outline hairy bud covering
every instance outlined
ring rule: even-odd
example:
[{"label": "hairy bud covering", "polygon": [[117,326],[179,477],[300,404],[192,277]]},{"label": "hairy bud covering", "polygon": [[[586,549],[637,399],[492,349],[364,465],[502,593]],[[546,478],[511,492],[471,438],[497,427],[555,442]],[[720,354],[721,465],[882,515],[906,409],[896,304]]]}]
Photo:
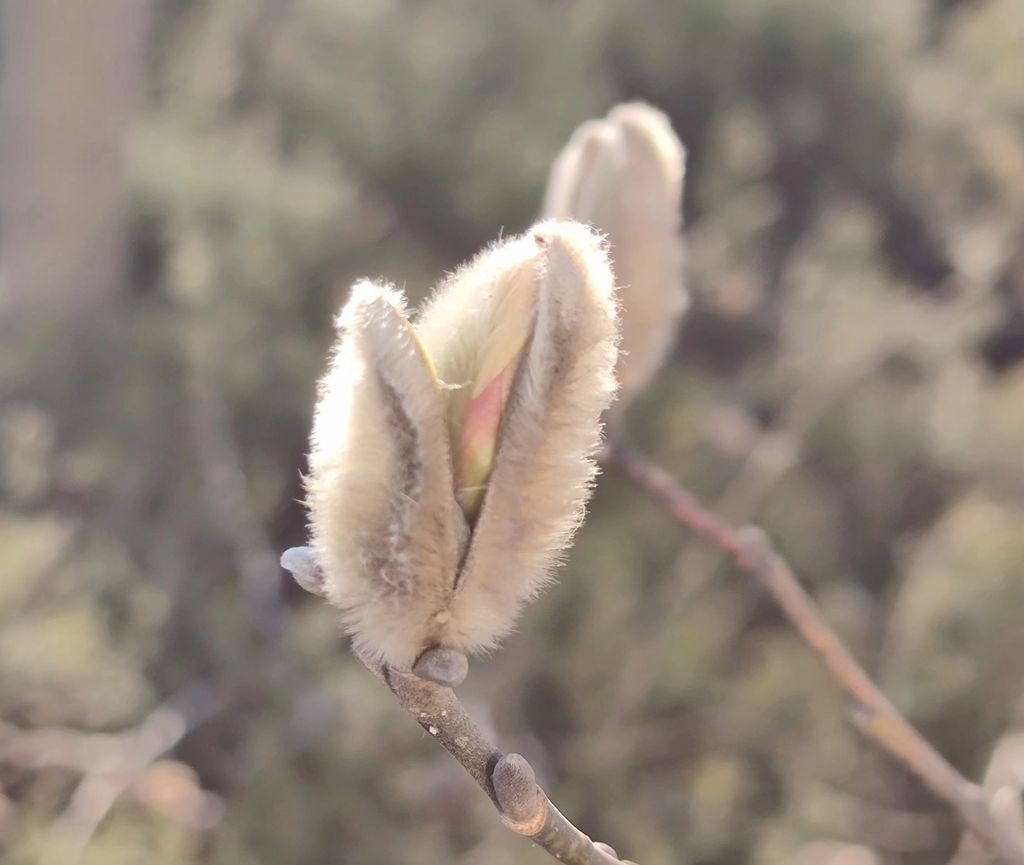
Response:
[{"label": "hairy bud covering", "polygon": [[600,417],[614,393],[617,332],[614,284],[603,241],[585,225],[548,220],[521,237],[492,246],[445,281],[413,324],[400,292],[365,281],[356,285],[339,319],[340,336],[316,406],[307,489],[313,548],[325,575],[324,594],[339,608],[358,649],[397,667],[409,669],[423,649],[437,645],[467,651],[490,648],[511,628],[522,605],[542,587],[581,519],[595,469],[592,455],[599,441]]},{"label": "hairy bud covering", "polygon": [[633,102],[615,107],[605,119],[585,122],[578,128],[552,167],[544,205],[545,216],[578,220],[608,235],[622,309],[622,338],[618,372],[621,390],[615,411],[621,411],[658,371],[671,347],[681,317],[689,304],[683,281],[683,254],[680,230],[685,153],[665,114],[647,105]]}]

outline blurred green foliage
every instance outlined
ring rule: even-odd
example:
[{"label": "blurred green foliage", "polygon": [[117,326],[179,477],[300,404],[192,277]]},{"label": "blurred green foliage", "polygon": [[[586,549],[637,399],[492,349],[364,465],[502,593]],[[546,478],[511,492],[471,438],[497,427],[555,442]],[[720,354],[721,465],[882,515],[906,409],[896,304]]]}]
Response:
[{"label": "blurred green foliage", "polygon": [[[1024,458],[1024,8],[1016,1],[823,3],[813,0],[639,0],[635,3],[471,0],[161,0],[150,46],[145,110],[125,136],[131,196],[132,284],[93,314],[41,322],[0,344],[0,550],[0,858],[12,864],[61,859],[87,842],[81,862],[110,864],[543,863],[544,854],[502,829],[485,798],[346,654],[332,612],[279,581],[275,552],[304,540],[300,477],[314,391],[346,288],[357,276],[384,276],[420,300],[438,278],[499,234],[523,230],[537,212],[549,164],[575,125],[621,100],[641,97],[667,110],[689,150],[687,220],[692,309],[672,361],[630,417],[632,439],[736,521],[763,523],[863,662],[962,771],[979,778],[996,739],[1024,721]],[[960,830],[943,807],[853,733],[840,696],[766,599],[614,477],[604,478],[565,571],[498,654],[473,663],[465,698],[506,748],[526,754],[559,807],[588,833],[641,863],[946,862]],[[133,779],[92,828],[74,770],[1,758],[19,731],[58,725],[90,732],[126,730],[195,681],[217,690],[224,706],[162,754],[196,771]]]}]

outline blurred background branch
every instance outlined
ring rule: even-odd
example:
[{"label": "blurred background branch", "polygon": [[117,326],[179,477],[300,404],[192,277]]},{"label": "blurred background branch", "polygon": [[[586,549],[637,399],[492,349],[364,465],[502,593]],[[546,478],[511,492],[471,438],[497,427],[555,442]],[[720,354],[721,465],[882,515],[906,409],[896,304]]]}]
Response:
[{"label": "blurred background branch", "polygon": [[159,811],[174,813],[188,825],[206,829],[222,809],[216,798],[202,792],[192,771],[178,764],[155,765],[157,760],[173,749],[185,737],[223,708],[223,700],[208,683],[194,683],[170,700],[153,710],[137,727],[115,734],[86,733],[68,728],[40,728],[22,731],[10,725],[0,726],[0,763],[9,763],[23,770],[55,768],[72,770],[79,777],[64,809],[52,824],[44,861],[77,862],[105,816],[120,797],[134,785],[140,801],[150,799]]},{"label": "blurred background branch", "polygon": [[677,486],[665,472],[619,441],[610,446],[607,461],[670,513],[676,520],[732,558],[739,569],[755,579],[826,668],[834,681],[852,702],[851,719],[866,736],[907,767],[956,810],[965,824],[1007,865],[1024,864],[1024,835],[1014,821],[1008,823],[982,788],[966,779],[914,729],[876,686],[823,619],[789,567],[760,529],[735,530],[706,508],[688,492]]}]

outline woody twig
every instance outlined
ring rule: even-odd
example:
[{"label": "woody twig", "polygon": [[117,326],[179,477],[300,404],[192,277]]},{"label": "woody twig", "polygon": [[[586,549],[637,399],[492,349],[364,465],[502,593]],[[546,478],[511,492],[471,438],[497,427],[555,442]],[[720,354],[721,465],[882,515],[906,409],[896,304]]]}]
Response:
[{"label": "woody twig", "polygon": [[735,529],[706,509],[697,498],[678,485],[665,471],[625,444],[617,441],[610,446],[604,460],[682,524],[731,557],[740,570],[755,579],[826,668],[831,678],[852,702],[852,722],[870,740],[920,778],[932,792],[953,807],[967,827],[1006,865],[1024,865],[1024,835],[994,815],[989,798],[981,787],[965,778],[912,726],[880,690],[825,621],[785,560],[776,552],[766,535],[757,528]]},{"label": "woody twig", "polygon": [[[636,865],[620,858],[608,845],[593,841],[561,814],[537,783],[534,771],[527,760],[518,754],[504,754],[485,736],[456,695],[454,689],[465,678],[467,666],[464,654],[448,649],[428,649],[417,661],[414,672],[398,670],[356,652],[356,657],[369,672],[390,690],[404,710],[459,763],[489,797],[505,826],[514,832],[528,838],[559,861],[568,865]],[[289,549],[282,557],[282,564],[303,588],[315,594],[322,594],[323,583],[319,570],[307,547]]]}]

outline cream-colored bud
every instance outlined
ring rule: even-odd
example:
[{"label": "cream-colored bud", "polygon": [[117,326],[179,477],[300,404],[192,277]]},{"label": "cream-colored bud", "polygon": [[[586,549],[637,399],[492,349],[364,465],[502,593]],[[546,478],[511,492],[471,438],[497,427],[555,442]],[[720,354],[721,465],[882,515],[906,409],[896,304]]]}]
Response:
[{"label": "cream-colored bud", "polygon": [[405,315],[404,300],[395,290],[365,282],[356,285],[339,319],[341,338],[321,387],[314,419],[307,492],[313,546],[324,573],[328,599],[342,610],[344,625],[362,651],[411,663],[412,646],[425,645],[437,630],[429,615],[450,605],[451,585],[447,576],[457,568],[461,553],[459,539],[466,531],[451,492],[451,463],[441,390],[432,366]]},{"label": "cream-colored bud", "polygon": [[511,628],[522,604],[540,589],[581,519],[594,471],[593,452],[599,441],[600,419],[614,392],[617,328],[613,280],[602,239],[584,225],[552,221],[485,251],[443,283],[414,325],[409,322],[401,295],[389,288],[358,283],[340,318],[341,338],[321,387],[315,418],[307,486],[313,544],[328,598],[342,610],[344,624],[360,650],[405,669],[430,645],[469,651],[489,648]]},{"label": "cream-colored bud", "polygon": [[588,121],[578,128],[551,168],[544,206],[544,216],[579,220],[608,235],[621,304],[622,330],[619,364],[620,396],[613,410],[620,413],[656,374],[672,345],[688,300],[684,285],[680,211],[686,153],[664,113],[642,103],[628,103],[614,107],[605,120]]}]

